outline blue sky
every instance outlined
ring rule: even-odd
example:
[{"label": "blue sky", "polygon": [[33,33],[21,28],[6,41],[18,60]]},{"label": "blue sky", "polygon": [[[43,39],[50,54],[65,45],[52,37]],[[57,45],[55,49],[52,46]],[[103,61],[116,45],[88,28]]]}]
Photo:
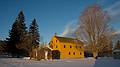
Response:
[{"label": "blue sky", "polygon": [[112,26],[119,31],[120,27],[120,6],[120,1],[118,0],[0,0],[0,39],[6,39],[4,38],[8,37],[9,30],[10,30],[12,25],[15,20],[15,19],[20,11],[21,9],[24,13],[26,21],[25,22],[28,27],[29,27],[29,25],[34,18],[36,18],[37,22],[39,26],[40,35],[42,36],[42,41],[47,42],[49,42],[51,38],[54,35],[55,31],[58,35],[62,35],[63,32],[67,32],[65,31],[69,29],[67,28],[70,27],[74,24],[77,24],[77,22],[79,19],[79,17],[86,7],[87,7],[94,4],[99,4],[104,10],[108,11],[108,12],[112,18],[111,22],[114,22]]}]

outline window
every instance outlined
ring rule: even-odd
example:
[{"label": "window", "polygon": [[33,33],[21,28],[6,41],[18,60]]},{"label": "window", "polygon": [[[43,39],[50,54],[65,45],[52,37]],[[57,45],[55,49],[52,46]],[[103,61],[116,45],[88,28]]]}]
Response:
[{"label": "window", "polygon": [[70,51],[69,54],[70,56]]},{"label": "window", "polygon": [[53,46],[51,45],[50,46],[53,50]]},{"label": "window", "polygon": [[70,47],[71,48],[72,48],[71,44]]},{"label": "window", "polygon": [[81,46],[80,47],[81,49]]},{"label": "window", "polygon": [[57,44],[57,39],[56,42]]},{"label": "window", "polygon": [[66,47],[64,44],[64,49]]},{"label": "window", "polygon": [[75,55],[75,52],[73,52],[73,55]]},{"label": "window", "polygon": [[56,44],[56,49],[58,47]]},{"label": "window", "polygon": [[81,51],[80,54],[81,56]]}]

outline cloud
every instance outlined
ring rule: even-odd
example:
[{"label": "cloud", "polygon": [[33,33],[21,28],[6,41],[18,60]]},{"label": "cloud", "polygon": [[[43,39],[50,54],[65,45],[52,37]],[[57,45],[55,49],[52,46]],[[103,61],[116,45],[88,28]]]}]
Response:
[{"label": "cloud", "polygon": [[[104,9],[106,11],[108,12],[108,14],[110,15],[111,19],[110,21],[113,27],[113,28],[116,28],[115,31],[112,34],[115,37],[113,38],[116,41],[120,39],[120,30],[119,29],[120,27],[118,28],[118,26],[115,25],[117,25],[120,24],[119,22],[120,22],[120,1],[116,1],[115,3],[113,3],[114,4]],[[117,27],[117,28],[116,27]]]},{"label": "cloud", "polygon": [[[107,11],[107,12],[110,16],[111,18],[110,23],[111,21],[114,25],[114,22],[120,22],[120,1],[116,1],[116,2],[106,8],[102,9],[105,11]],[[72,35],[74,32],[78,27],[77,23],[78,21],[78,19],[77,19],[70,21],[66,26],[64,32],[63,30],[62,36],[74,36]],[[118,34],[119,33],[120,35],[120,31],[117,31],[112,34]],[[105,0],[102,0],[101,3],[105,3]],[[104,6],[104,5],[103,4],[103,6]]]},{"label": "cloud", "polygon": [[62,36],[66,36],[68,33],[72,32],[71,29],[71,24],[67,24],[63,33],[62,32]]},{"label": "cloud", "polygon": [[120,34],[120,30],[118,30],[114,32],[113,31],[112,35],[119,35]]},{"label": "cloud", "polygon": [[107,11],[111,18],[111,21],[114,22],[120,22],[120,1],[116,1],[114,4],[104,9],[104,11]]},{"label": "cloud", "polygon": [[120,31],[118,30],[112,33],[113,37],[113,43],[116,44],[119,39],[120,41]]},{"label": "cloud", "polygon": [[77,22],[78,22],[76,18],[75,20],[73,20],[69,22],[68,23],[65,27],[65,29],[61,35],[64,36],[71,36],[77,28],[78,27]]}]

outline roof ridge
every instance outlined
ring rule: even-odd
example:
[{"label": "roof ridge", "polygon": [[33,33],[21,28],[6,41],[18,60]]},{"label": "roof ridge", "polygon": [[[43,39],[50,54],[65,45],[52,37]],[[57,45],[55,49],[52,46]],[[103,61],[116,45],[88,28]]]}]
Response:
[{"label": "roof ridge", "polygon": [[65,37],[55,36],[60,42],[64,42],[73,43],[84,43],[80,40],[75,38]]},{"label": "roof ridge", "polygon": [[65,38],[75,39],[77,38],[68,37],[58,36],[54,36],[56,37]]}]

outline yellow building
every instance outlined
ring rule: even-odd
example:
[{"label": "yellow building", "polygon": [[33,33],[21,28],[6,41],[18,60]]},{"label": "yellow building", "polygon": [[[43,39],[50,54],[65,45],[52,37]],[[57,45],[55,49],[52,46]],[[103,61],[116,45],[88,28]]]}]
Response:
[{"label": "yellow building", "polygon": [[52,38],[49,44],[52,49],[52,59],[77,59],[84,58],[84,51],[83,42],[79,41],[81,40],[71,38],[63,37],[56,36],[56,33]]}]

